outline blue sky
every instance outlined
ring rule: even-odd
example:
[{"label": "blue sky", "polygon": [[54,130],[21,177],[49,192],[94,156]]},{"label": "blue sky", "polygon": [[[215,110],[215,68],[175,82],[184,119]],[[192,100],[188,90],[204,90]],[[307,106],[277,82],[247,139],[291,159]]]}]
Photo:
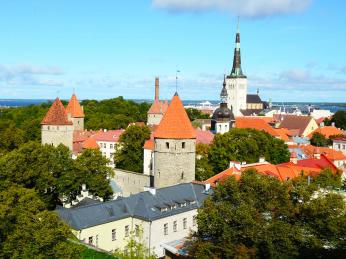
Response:
[{"label": "blue sky", "polygon": [[0,5],[0,26],[1,30],[0,51],[0,98],[55,98],[58,94],[62,99],[69,98],[74,88],[79,99],[100,99],[111,98],[121,95],[127,98],[152,98],[154,93],[154,76],[161,76],[161,97],[170,99],[175,91],[175,70],[180,69],[178,92],[183,99],[217,100],[221,89],[223,74],[231,72],[237,16],[240,15],[242,65],[249,81],[249,92],[255,92],[258,87],[263,100],[279,101],[307,101],[346,102],[346,2],[335,0],[324,1],[320,0],[170,0],[51,0],[1,0]]}]

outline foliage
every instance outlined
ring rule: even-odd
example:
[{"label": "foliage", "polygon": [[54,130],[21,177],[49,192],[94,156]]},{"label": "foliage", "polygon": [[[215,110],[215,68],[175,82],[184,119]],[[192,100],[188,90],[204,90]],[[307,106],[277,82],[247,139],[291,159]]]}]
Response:
[{"label": "foliage", "polygon": [[200,110],[192,108],[187,108],[186,111],[191,122],[192,121],[193,121],[197,119],[208,119],[211,117],[207,114],[205,114],[200,111]]},{"label": "foliage", "polygon": [[252,129],[240,129],[234,128],[222,135],[216,134],[209,150],[209,154],[208,158],[214,172],[220,172],[226,169],[229,165],[229,161],[235,161],[251,163],[257,162],[261,156],[271,163],[276,164],[289,161],[290,154],[287,145],[281,140],[273,137],[265,132]]},{"label": "foliage", "polygon": [[124,251],[117,250],[113,255],[122,259],[155,259],[156,257],[154,253],[149,250],[146,245],[143,239],[143,230],[139,229],[137,234],[133,231],[131,231],[130,236],[125,247]]},{"label": "foliage", "polygon": [[34,189],[47,206],[52,209],[59,203],[59,197],[63,195],[72,200],[80,193],[81,185],[85,182],[92,193],[100,196],[106,199],[110,196],[111,191],[107,177],[112,171],[106,166],[107,160],[101,156],[98,151],[86,151],[76,160],[71,159],[71,154],[67,147],[60,145],[56,147],[48,145],[41,146],[38,142],[30,142],[25,144],[19,149],[8,153],[4,156],[0,157],[0,190],[5,190],[9,185],[16,184],[30,189]]},{"label": "foliage", "polygon": [[323,251],[335,254],[345,248],[346,243],[346,206],[342,196],[333,193],[312,197],[317,187],[308,185],[306,178],[301,177],[288,182],[282,183],[273,178],[259,174],[252,169],[243,174],[238,183],[233,176],[216,187],[213,196],[206,199],[203,206],[199,211],[197,219],[198,225],[198,230],[187,243],[189,254],[193,258],[279,258],[316,257]]},{"label": "foliage", "polygon": [[8,189],[0,192],[0,258],[78,258],[81,251],[80,247],[71,243],[67,239],[72,235],[68,227],[62,222],[61,222],[56,214],[45,210],[44,204],[33,190],[31,190],[16,186],[12,186]]},{"label": "foliage", "polygon": [[337,111],[333,116],[332,115],[331,122],[334,122],[336,127],[339,128],[343,128],[341,129],[346,130],[346,111],[342,110]]},{"label": "foliage", "polygon": [[96,130],[101,128],[114,129],[126,128],[129,123],[138,121],[145,122],[147,117],[147,112],[150,108],[150,104],[144,102],[142,103],[137,103],[133,101],[128,100],[124,100],[123,97],[119,97],[115,98],[101,101],[91,100],[85,100],[80,103],[83,105],[85,113],[85,128]]},{"label": "foliage", "polygon": [[141,173],[143,170],[143,161],[144,157],[143,150],[143,146],[146,140],[150,139],[150,129],[146,126],[142,126],[132,125],[127,128],[123,134],[121,134],[115,153],[114,160],[116,167],[122,169]]},{"label": "foliage", "polygon": [[209,150],[209,145],[200,143],[196,145],[196,180],[201,181],[207,180],[215,174],[211,165],[209,162],[208,156]]},{"label": "foliage", "polygon": [[332,141],[324,136],[323,134],[316,132],[314,132],[310,140],[311,145],[321,147],[326,147],[332,144]]},{"label": "foliage", "polygon": [[81,254],[81,257],[84,259],[114,259],[117,258],[109,254],[97,251],[93,249],[86,248]]},{"label": "foliage", "polygon": [[328,168],[324,169],[323,169],[317,177],[315,177],[313,183],[317,185],[318,187],[323,188],[336,189],[340,188],[342,184],[341,179],[341,175],[339,174],[333,174],[333,172]]}]

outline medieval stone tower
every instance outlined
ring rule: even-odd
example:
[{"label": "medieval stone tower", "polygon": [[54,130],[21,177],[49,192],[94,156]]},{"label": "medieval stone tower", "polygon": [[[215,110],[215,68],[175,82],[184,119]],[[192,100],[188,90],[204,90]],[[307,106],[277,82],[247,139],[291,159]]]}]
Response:
[{"label": "medieval stone tower", "polygon": [[64,107],[59,98],[56,99],[45,116],[41,123],[42,145],[47,144],[55,146],[62,144],[66,146],[72,151],[73,139],[73,129],[74,131],[73,123],[67,118],[66,111]]},{"label": "medieval stone tower", "polygon": [[226,87],[228,95],[228,106],[233,112],[235,116],[242,116],[241,110],[247,110],[247,77],[243,74],[241,66],[240,40],[239,21],[236,36],[236,45],[234,51],[233,67],[232,68],[231,74],[227,76],[226,81]]},{"label": "medieval stone tower", "polygon": [[73,125],[75,131],[80,131],[84,130],[84,117],[85,117],[84,113],[83,108],[79,103],[75,94],[73,94],[66,108],[66,112],[68,119],[72,121]]},{"label": "medieval stone tower", "polygon": [[158,188],[175,185],[181,183],[186,183],[195,180],[195,163],[196,141],[196,134],[187,115],[182,103],[177,93],[176,93],[173,98],[154,135],[154,161],[153,165],[154,181],[154,187]]}]

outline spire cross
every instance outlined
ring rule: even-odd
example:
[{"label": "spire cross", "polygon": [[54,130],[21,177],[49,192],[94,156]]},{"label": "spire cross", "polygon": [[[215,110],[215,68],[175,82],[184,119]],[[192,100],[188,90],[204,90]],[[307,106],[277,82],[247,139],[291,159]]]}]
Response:
[{"label": "spire cross", "polygon": [[178,81],[178,73],[180,73],[180,71],[178,70],[176,70],[176,91],[177,93]]}]

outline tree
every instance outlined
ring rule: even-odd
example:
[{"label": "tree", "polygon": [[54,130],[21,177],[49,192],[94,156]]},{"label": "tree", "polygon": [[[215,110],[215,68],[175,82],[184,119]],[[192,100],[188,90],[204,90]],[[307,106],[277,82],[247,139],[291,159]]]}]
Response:
[{"label": "tree", "polygon": [[114,254],[114,256],[123,259],[154,259],[156,258],[155,253],[149,250],[146,245],[143,239],[143,231],[142,229],[138,229],[138,234],[131,230],[130,236],[125,247],[124,251],[117,250]]},{"label": "tree", "polygon": [[239,182],[232,177],[216,187],[212,196],[206,199],[197,216],[198,230],[187,243],[189,255],[196,258],[295,258],[309,255],[313,257],[324,251],[334,254],[345,248],[346,220],[345,214],[346,208],[342,196],[335,194],[322,195],[317,197],[313,196],[316,186],[309,187],[306,178],[302,177],[289,182],[281,183],[277,179],[262,175],[252,170],[243,173]]},{"label": "tree", "polygon": [[344,130],[346,130],[346,111],[340,110],[336,112],[332,117],[331,122],[334,122],[336,127],[341,128]]},{"label": "tree", "polygon": [[80,258],[81,247],[69,242],[67,238],[72,238],[72,234],[67,226],[60,220],[56,214],[45,210],[44,204],[33,190],[31,190],[16,186],[11,186],[8,190],[0,191],[0,258]]},{"label": "tree", "polygon": [[320,147],[324,147],[328,146],[332,144],[332,141],[324,136],[323,134],[316,132],[314,132],[310,140],[311,145]]},{"label": "tree", "polygon": [[203,114],[200,110],[192,108],[187,108],[186,111],[191,122],[192,121],[193,121],[197,119],[208,119],[211,117],[207,114]]},{"label": "tree", "polygon": [[12,124],[9,125],[9,126],[1,131],[0,132],[0,153],[4,153],[10,151],[11,151],[17,148],[25,142],[25,133],[22,129],[17,128]]},{"label": "tree", "polygon": [[210,163],[209,162],[208,156],[209,150],[209,145],[200,143],[196,145],[196,180],[201,181],[202,181],[206,180],[214,175],[213,169]]},{"label": "tree", "polygon": [[235,161],[251,163],[257,162],[261,156],[263,157],[269,162],[276,164],[289,161],[290,154],[287,146],[283,141],[273,137],[265,132],[252,129],[240,129],[234,128],[224,134],[216,134],[210,147],[208,156],[210,164],[212,165],[214,172],[220,172],[228,168],[230,161]]},{"label": "tree", "polygon": [[150,138],[150,129],[146,126],[142,126],[132,125],[127,128],[124,133],[120,135],[118,146],[117,144],[114,160],[116,167],[118,168],[135,172],[143,172],[143,163],[144,155],[143,150],[144,142]]},{"label": "tree", "polygon": [[342,187],[341,176],[339,173],[334,174],[330,168],[326,168],[322,170],[319,175],[315,177],[313,183],[317,185],[317,186],[321,188],[325,188],[334,189]]},{"label": "tree", "polygon": [[95,195],[102,197],[105,200],[109,199],[113,193],[109,183],[109,177],[113,176],[113,170],[109,167],[107,165],[109,161],[103,156],[99,150],[86,150],[76,159],[77,167],[77,174],[80,181],[79,187],[85,183],[89,191]]}]

